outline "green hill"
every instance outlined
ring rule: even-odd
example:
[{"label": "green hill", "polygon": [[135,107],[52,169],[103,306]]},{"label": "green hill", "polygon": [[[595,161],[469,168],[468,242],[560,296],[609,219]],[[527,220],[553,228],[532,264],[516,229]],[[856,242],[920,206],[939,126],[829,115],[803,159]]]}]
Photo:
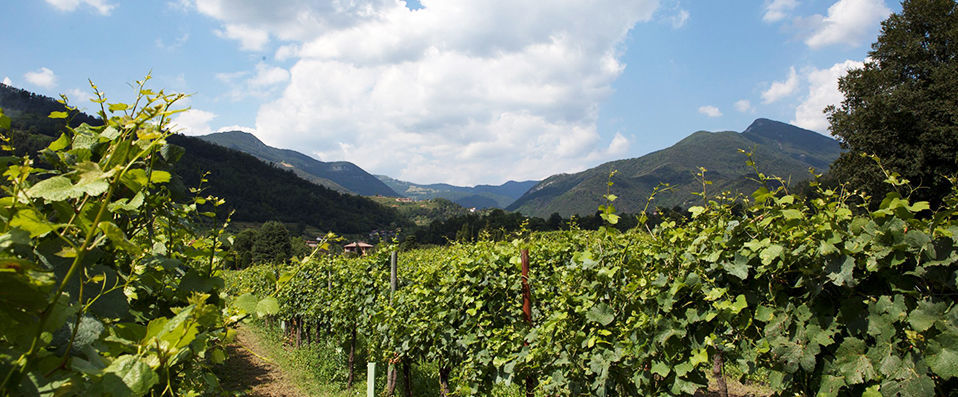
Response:
[{"label": "green hill", "polygon": [[[176,135],[169,138],[169,142],[184,147],[186,152],[175,166],[176,177],[170,187],[184,192],[186,187],[198,186],[203,173],[209,171],[204,192],[225,199],[228,207],[236,210],[232,221],[239,223],[260,223],[272,220],[309,226],[320,230],[341,233],[365,233],[375,229],[386,229],[409,224],[395,209],[384,207],[366,198],[345,194],[311,183],[296,176],[292,171],[265,163],[248,154],[210,143],[194,137]],[[63,106],[51,98],[0,84],[0,107],[12,119],[10,135],[13,146],[26,153],[33,153],[47,146],[63,129],[64,119],[47,119],[48,112],[63,110]],[[70,124],[75,125],[84,122],[94,125],[99,124],[100,119],[77,112],[71,115]]]},{"label": "green hill", "polygon": [[504,208],[508,206],[538,182],[536,181],[509,181],[501,185],[479,185],[472,187],[457,186],[443,183],[435,184],[418,184],[396,179],[383,175],[376,175],[376,177],[397,192],[404,196],[418,200],[424,200],[438,198],[447,199],[467,208]]},{"label": "green hill", "polygon": [[393,197],[400,196],[394,190],[364,170],[352,163],[343,161],[331,162],[323,162],[296,151],[287,149],[280,149],[266,145],[252,134],[240,131],[227,131],[197,137],[203,140],[232,149],[247,153],[262,160],[290,170],[308,181],[345,193],[350,193],[367,196],[379,195]]},{"label": "green hill", "polygon": [[824,172],[841,151],[838,142],[815,132],[768,119],[757,119],[743,133],[697,131],[671,147],[637,158],[613,161],[579,173],[554,175],[536,185],[507,208],[527,215],[545,217],[555,212],[562,216],[592,214],[603,201],[602,196],[606,191],[609,172],[617,169],[612,192],[619,197],[615,204],[619,211],[632,212],[642,211],[651,192],[661,182],[669,184],[674,190],[657,195],[654,205],[663,207],[688,206],[702,199],[692,193],[702,192],[702,183],[696,177],[699,167],[707,168],[705,176],[712,184],[706,187],[709,194],[725,191],[748,193],[757,188],[757,184],[747,178],[755,173],[746,163],[747,157],[738,150],[754,151],[753,159],[761,172],[793,181],[808,179],[810,167]]}]

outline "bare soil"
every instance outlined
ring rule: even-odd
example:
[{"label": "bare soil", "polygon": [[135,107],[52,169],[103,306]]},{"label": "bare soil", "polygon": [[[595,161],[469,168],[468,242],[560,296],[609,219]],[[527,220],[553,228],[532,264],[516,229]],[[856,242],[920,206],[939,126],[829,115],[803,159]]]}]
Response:
[{"label": "bare soil", "polygon": [[291,378],[274,363],[263,359],[267,355],[258,336],[245,326],[239,325],[235,341],[227,349],[227,359],[216,372],[224,389],[232,395],[263,396],[305,397]]}]

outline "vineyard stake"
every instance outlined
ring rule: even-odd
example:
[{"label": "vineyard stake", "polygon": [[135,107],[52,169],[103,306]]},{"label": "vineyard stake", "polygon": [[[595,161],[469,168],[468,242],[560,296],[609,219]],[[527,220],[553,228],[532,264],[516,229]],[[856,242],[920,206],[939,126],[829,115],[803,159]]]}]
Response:
[{"label": "vineyard stake", "polygon": [[375,397],[375,380],[376,362],[367,362],[367,397]]},{"label": "vineyard stake", "polygon": [[[392,251],[390,258],[390,305],[393,305],[393,297],[397,287],[397,251]],[[388,365],[387,376],[387,396],[392,396],[394,393],[397,375],[394,363],[391,360]]]},{"label": "vineyard stake", "polygon": [[[529,254],[528,249],[525,248],[521,250],[521,281],[523,300],[523,312],[527,325],[531,328],[532,326],[531,301],[531,293],[528,281],[529,267]],[[535,380],[532,374],[528,374],[526,380],[526,397],[534,397]],[[528,341],[524,341],[524,345],[528,345]]]}]

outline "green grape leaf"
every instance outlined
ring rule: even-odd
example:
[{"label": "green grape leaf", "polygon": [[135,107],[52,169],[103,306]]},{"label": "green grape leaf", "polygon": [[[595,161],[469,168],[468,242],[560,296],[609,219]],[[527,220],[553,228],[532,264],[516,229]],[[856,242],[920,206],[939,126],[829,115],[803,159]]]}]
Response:
[{"label": "green grape leaf", "polygon": [[91,196],[97,196],[107,191],[109,187],[109,178],[112,172],[103,173],[98,164],[93,162],[83,162],[76,165],[76,169],[80,178],[73,187]]},{"label": "green grape leaf", "polygon": [[121,132],[112,126],[109,126],[103,130],[100,134],[101,137],[111,140],[113,140],[120,136]]},{"label": "green grape leaf", "polygon": [[946,304],[942,302],[935,303],[925,300],[919,302],[917,307],[909,314],[908,319],[909,323],[915,331],[922,332],[927,330],[934,324],[937,319],[941,318],[944,313],[946,308]]},{"label": "green grape leaf", "polygon": [[835,364],[847,383],[850,385],[859,384],[876,378],[876,371],[868,357],[864,354],[865,350],[865,343],[860,339],[852,337],[846,337],[837,350],[835,354]]},{"label": "green grape leaf", "polygon": [[128,240],[124,232],[115,224],[111,222],[100,222],[96,227],[103,232],[114,246],[117,248],[132,254],[137,254],[140,248]]},{"label": "green grape leaf", "polygon": [[693,219],[697,217],[707,210],[703,207],[699,206],[693,206],[688,208],[688,210],[692,215]]},{"label": "green grape leaf", "polygon": [[166,171],[154,170],[150,175],[150,183],[165,183],[171,181],[171,174]]},{"label": "green grape leaf", "polygon": [[59,151],[64,149],[68,147],[71,142],[67,135],[61,133],[58,139],[52,142],[48,145],[48,149],[55,151]]},{"label": "green grape leaf", "polygon": [[748,270],[749,270],[747,257],[736,255],[735,260],[728,262],[724,262],[722,265],[724,270],[730,274],[744,281],[748,276]]},{"label": "green grape leaf", "polygon": [[798,210],[794,209],[785,209],[781,211],[781,212],[784,218],[787,220],[801,219],[803,216],[802,212]]},{"label": "green grape leaf", "polygon": [[61,119],[66,118],[68,117],[68,113],[63,111],[52,111],[48,116],[48,118],[55,119]]},{"label": "green grape leaf", "polygon": [[659,375],[663,377],[667,377],[671,370],[670,366],[668,364],[658,361],[654,361],[651,370],[652,372]]},{"label": "green grape leaf", "polygon": [[256,312],[256,308],[258,301],[256,297],[250,293],[246,293],[236,298],[233,303],[233,306],[245,313],[251,314]]},{"label": "green grape leaf", "polygon": [[841,260],[834,260],[830,261],[826,268],[827,274],[827,278],[834,284],[838,286],[848,285],[849,286],[853,286],[856,284],[853,273],[855,266],[855,259],[850,256],[845,256],[843,261]]},{"label": "green grape leaf", "polygon": [[10,222],[10,226],[17,227],[30,233],[30,237],[41,237],[54,230],[54,228],[47,220],[42,218],[32,208],[25,208],[19,210],[13,217]]},{"label": "green grape leaf", "polygon": [[842,387],[846,385],[844,378],[839,376],[829,375],[822,375],[817,396],[823,397],[828,396],[837,396]]},{"label": "green grape leaf", "polygon": [[274,297],[268,297],[259,301],[256,306],[256,312],[258,317],[263,317],[269,315],[274,315],[279,313],[280,308],[277,299]]},{"label": "green grape leaf", "polygon": [[140,359],[133,355],[123,355],[114,360],[109,366],[104,369],[104,388],[111,394],[115,396],[124,396],[128,395],[139,396],[145,395],[160,380],[156,373],[150,366]]},{"label": "green grape leaf", "polygon": [[30,187],[27,191],[27,194],[33,197],[40,197],[48,201],[60,201],[79,197],[83,195],[82,191],[75,189],[71,181],[67,178],[63,176],[55,176],[39,182]]},{"label": "green grape leaf", "polygon": [[609,324],[613,321],[615,316],[612,309],[608,304],[604,303],[600,303],[593,306],[586,315],[586,319],[592,322],[595,322],[605,326]]},{"label": "green grape leaf", "polygon": [[930,369],[944,380],[948,380],[953,378],[958,377],[958,335],[951,332],[947,332],[938,335],[929,342],[928,347],[928,354],[926,354],[926,361]]},{"label": "green grape leaf", "polygon": [[761,260],[764,265],[768,265],[781,256],[784,250],[783,246],[776,244],[772,244],[762,250],[759,255]]}]

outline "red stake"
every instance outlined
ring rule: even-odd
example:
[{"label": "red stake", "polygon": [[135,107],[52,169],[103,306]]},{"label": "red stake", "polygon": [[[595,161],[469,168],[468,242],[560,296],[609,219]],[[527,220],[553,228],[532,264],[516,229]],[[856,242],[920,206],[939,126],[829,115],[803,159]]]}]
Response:
[{"label": "red stake", "polygon": [[532,326],[531,311],[531,294],[528,282],[529,264],[529,256],[528,249],[521,249],[521,261],[522,267],[521,271],[522,279],[521,279],[523,299],[523,311],[525,319],[528,325]]}]

